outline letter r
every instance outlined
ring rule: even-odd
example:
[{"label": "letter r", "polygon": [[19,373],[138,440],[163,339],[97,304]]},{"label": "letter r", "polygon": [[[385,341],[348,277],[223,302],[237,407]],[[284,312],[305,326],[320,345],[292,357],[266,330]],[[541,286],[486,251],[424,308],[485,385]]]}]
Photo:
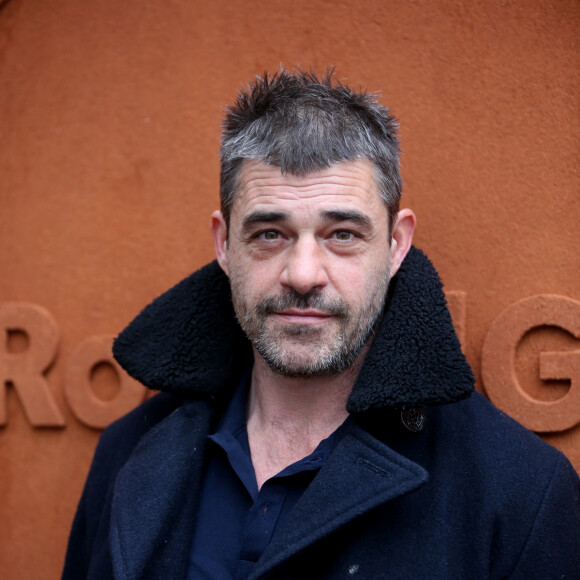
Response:
[{"label": "letter r", "polygon": [[[55,359],[58,345],[58,327],[48,311],[36,304],[12,302],[14,303],[0,303],[0,332],[5,337],[0,346],[0,427],[7,423],[6,396],[6,387],[8,383],[14,386],[30,424],[35,427],[63,427],[66,423],[52,396],[43,373]],[[22,352],[9,352],[9,339],[10,333],[17,330],[24,332],[28,338],[28,348]]]}]

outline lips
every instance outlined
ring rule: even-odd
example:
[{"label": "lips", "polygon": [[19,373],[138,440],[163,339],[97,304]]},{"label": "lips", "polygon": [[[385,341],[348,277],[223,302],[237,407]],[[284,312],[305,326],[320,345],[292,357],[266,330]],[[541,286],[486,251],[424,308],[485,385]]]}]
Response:
[{"label": "lips", "polygon": [[257,315],[264,320],[268,317],[278,318],[279,320],[295,324],[321,324],[325,321],[333,318],[343,320],[348,317],[349,309],[345,302],[340,298],[334,298],[324,297],[320,292],[310,292],[304,295],[298,293],[292,289],[288,289],[281,296],[266,296],[255,304],[255,308]]},{"label": "lips", "polygon": [[332,316],[334,315],[313,309],[285,309],[287,310],[278,311],[273,313],[275,316],[289,323],[298,324],[321,324],[334,317]]}]

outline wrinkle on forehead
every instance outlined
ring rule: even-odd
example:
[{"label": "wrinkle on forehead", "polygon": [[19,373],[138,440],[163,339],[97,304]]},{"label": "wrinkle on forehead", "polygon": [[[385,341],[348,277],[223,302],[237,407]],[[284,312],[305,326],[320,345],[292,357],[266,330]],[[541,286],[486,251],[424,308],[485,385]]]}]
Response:
[{"label": "wrinkle on forehead", "polygon": [[373,163],[365,159],[352,162],[341,162],[321,171],[305,175],[282,174],[278,167],[266,165],[252,160],[244,161],[239,192],[234,203],[240,202],[252,205],[259,203],[267,204],[282,201],[296,201],[317,198],[322,204],[329,200],[362,204],[372,206],[383,203],[378,191]]}]

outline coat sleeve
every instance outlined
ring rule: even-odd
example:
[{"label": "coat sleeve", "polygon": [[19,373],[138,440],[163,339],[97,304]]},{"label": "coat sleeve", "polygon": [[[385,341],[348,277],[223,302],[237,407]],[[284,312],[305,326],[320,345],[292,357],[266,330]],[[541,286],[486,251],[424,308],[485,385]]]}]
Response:
[{"label": "coat sleeve", "polygon": [[87,546],[87,536],[85,510],[85,499],[86,487],[77,508],[77,509],[69,537],[62,579],[67,580],[75,578],[86,578],[87,574],[88,553]]},{"label": "coat sleeve", "polygon": [[108,554],[108,523],[110,519],[111,496],[114,483],[114,474],[112,468],[115,463],[106,431],[99,441],[87,479],[73,522],[69,539],[62,578],[64,580],[99,578],[105,580],[112,577],[112,571]]},{"label": "coat sleeve", "polygon": [[513,572],[509,577],[513,580],[528,580],[533,578],[560,579],[580,579],[580,479],[566,458],[561,455],[557,461],[523,550]]},{"label": "coat sleeve", "polygon": [[69,539],[62,578],[64,580],[105,580],[113,577],[109,545],[109,534],[113,491],[118,473],[131,455],[136,445],[149,430],[173,411],[181,402],[170,394],[160,394],[151,398],[128,414],[105,429],[99,441],[73,523]]}]

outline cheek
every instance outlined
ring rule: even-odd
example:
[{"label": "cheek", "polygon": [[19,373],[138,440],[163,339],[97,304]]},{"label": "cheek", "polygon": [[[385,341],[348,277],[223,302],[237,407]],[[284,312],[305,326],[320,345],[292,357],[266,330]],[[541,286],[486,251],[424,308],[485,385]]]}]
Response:
[{"label": "cheek", "polygon": [[263,286],[267,286],[272,287],[279,276],[279,260],[274,259],[264,260],[258,259],[249,253],[247,254],[238,252],[230,256],[228,262],[231,270],[235,271],[238,277],[249,281],[252,287],[257,289]]},{"label": "cheek", "polygon": [[362,289],[364,294],[364,289],[375,280],[388,274],[389,268],[389,260],[382,254],[376,257],[370,256],[365,256],[357,258],[345,259],[337,261],[332,265],[332,277],[335,282],[337,287],[341,287],[343,291],[354,293],[356,288]]},{"label": "cheek", "polygon": [[379,259],[355,264],[343,264],[342,268],[337,268],[335,278],[335,287],[344,300],[352,304],[359,304],[373,298],[379,292],[383,293],[390,277],[389,272],[390,271],[388,259],[383,256]]},{"label": "cheek", "polygon": [[356,304],[364,300],[367,295],[371,279],[368,274],[364,269],[354,268],[350,265],[335,269],[332,279],[332,285],[336,293],[352,307]]},{"label": "cheek", "polygon": [[276,284],[272,278],[268,279],[267,275],[272,273],[272,269],[261,267],[252,261],[238,259],[230,261],[230,272],[229,277],[233,295],[238,303],[242,303],[249,307],[254,304],[266,295],[275,293]]},{"label": "cheek", "polygon": [[228,275],[230,282],[231,289],[234,300],[238,300],[246,295],[248,282],[247,270],[241,266],[238,260],[232,259],[231,255],[228,255],[228,268],[229,270]]}]

